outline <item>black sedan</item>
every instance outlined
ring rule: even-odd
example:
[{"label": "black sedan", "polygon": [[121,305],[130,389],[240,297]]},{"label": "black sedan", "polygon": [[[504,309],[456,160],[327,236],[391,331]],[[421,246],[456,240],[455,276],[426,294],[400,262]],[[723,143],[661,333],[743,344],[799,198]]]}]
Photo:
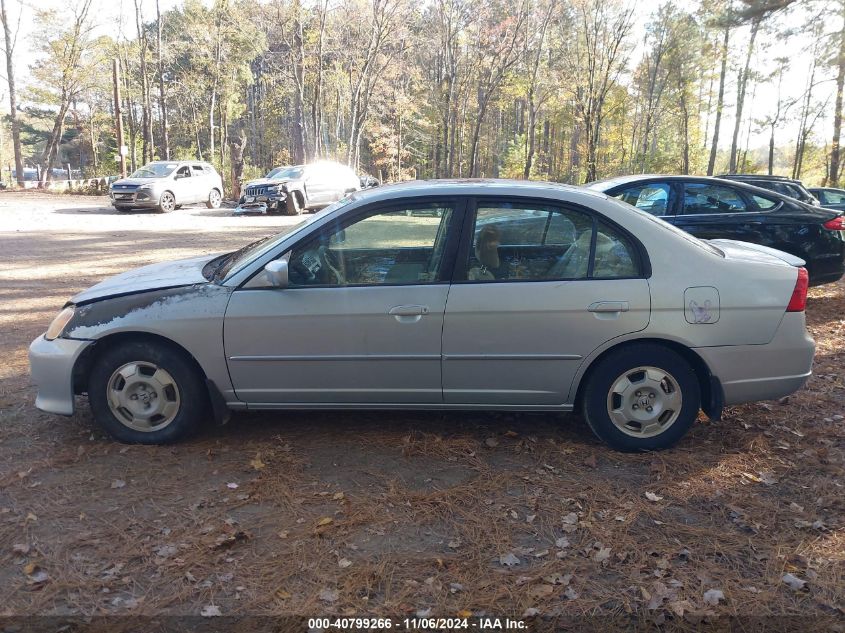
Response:
[{"label": "black sedan", "polygon": [[617,198],[653,215],[657,216],[702,239],[733,239],[759,244],[787,252],[806,260],[811,286],[837,281],[845,272],[845,243],[842,232],[845,228],[845,221],[838,211],[815,207],[786,196],[746,184],[713,178],[690,176],[632,175],[589,183],[587,187]]},{"label": "black sedan", "polygon": [[845,190],[839,188],[825,187],[809,188],[811,194],[816,197],[822,207],[839,211],[845,211]]}]

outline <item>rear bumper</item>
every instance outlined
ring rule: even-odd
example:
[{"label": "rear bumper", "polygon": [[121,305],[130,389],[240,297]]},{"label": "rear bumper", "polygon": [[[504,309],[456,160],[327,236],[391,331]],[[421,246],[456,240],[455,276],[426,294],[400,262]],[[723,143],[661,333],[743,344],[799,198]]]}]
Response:
[{"label": "rear bumper", "polygon": [[51,341],[46,340],[42,334],[32,342],[29,349],[29,359],[32,378],[38,389],[35,405],[39,409],[46,412],[64,415],[73,415],[74,408],[73,369],[80,355],[93,341],[58,338]]},{"label": "rear bumper", "polygon": [[812,366],[815,344],[805,328],[805,313],[786,313],[772,341],[764,345],[747,345],[693,348],[708,365],[713,375],[718,377],[722,385],[725,405],[779,398],[790,394],[801,388],[812,373]]}]

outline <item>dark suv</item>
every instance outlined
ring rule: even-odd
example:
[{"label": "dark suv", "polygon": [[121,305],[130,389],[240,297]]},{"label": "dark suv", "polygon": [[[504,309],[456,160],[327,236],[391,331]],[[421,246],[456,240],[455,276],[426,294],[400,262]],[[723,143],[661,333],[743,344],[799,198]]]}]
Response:
[{"label": "dark suv", "polygon": [[702,239],[732,239],[763,245],[792,254],[805,260],[811,284],[816,285],[837,281],[845,272],[845,246],[843,217],[839,212],[812,206],[783,195],[743,183],[713,178],[690,176],[634,175],[590,183],[587,187],[617,198],[666,221]]},{"label": "dark suv", "polygon": [[717,176],[718,178],[731,180],[745,183],[775,192],[798,200],[805,203],[815,206],[819,205],[817,198],[811,194],[801,181],[781,176],[752,174],[725,174]]}]

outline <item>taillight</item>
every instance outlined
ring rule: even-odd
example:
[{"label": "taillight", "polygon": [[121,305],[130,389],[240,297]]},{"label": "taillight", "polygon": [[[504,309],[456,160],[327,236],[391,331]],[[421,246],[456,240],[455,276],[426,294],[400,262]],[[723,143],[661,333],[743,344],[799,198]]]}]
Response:
[{"label": "taillight", "polygon": [[798,269],[798,275],[792,295],[786,310],[788,312],[802,312],[805,310],[807,294],[809,283],[809,277],[806,268],[802,267]]},{"label": "taillight", "polygon": [[840,215],[824,223],[823,225],[826,229],[833,230],[845,230],[845,216]]}]

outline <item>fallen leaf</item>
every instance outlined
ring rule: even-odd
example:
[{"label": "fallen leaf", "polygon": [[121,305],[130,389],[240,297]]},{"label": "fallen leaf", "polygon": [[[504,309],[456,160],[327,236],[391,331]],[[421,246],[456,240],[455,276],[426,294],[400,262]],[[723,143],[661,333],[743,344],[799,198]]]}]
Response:
[{"label": "fallen leaf", "polygon": [[521,617],[524,618],[528,618],[537,616],[540,612],[537,608],[532,607],[525,610]]},{"label": "fallen leaf", "polygon": [[485,443],[487,447],[493,448],[497,446],[498,446],[499,442],[495,437],[490,437],[485,440]]},{"label": "fallen leaf", "polygon": [[570,586],[565,590],[564,595],[565,597],[570,600],[574,600],[578,598],[579,596],[578,592],[572,587]]},{"label": "fallen leaf", "polygon": [[500,564],[510,567],[518,565],[521,563],[520,559],[511,552],[506,554],[500,555],[499,560]]},{"label": "fallen leaf", "polygon": [[283,530],[277,533],[277,534],[280,539],[287,539],[289,535],[289,531],[287,530]]},{"label": "fallen leaf", "polygon": [[352,561],[346,558],[343,558],[339,559],[338,564],[340,568],[346,568],[352,565]]},{"label": "fallen leaf", "polygon": [[111,481],[111,488],[114,489],[122,488],[126,486],[126,482],[122,480],[118,479]]},{"label": "fallen leaf", "polygon": [[530,583],[533,579],[533,577],[529,576],[520,576],[516,579],[515,584],[518,586],[522,586],[522,585]]},{"label": "fallen leaf", "polygon": [[343,500],[345,497],[344,492],[336,492],[332,497],[333,500]]},{"label": "fallen leaf", "polygon": [[27,544],[13,544],[12,549],[13,553],[21,555],[27,555],[30,551],[30,546]]},{"label": "fallen leaf", "polygon": [[472,612],[468,610],[464,609],[457,612],[457,616],[460,618],[468,618],[472,616]]},{"label": "fallen leaf", "polygon": [[565,574],[555,573],[542,578],[548,583],[554,585],[569,585],[572,578],[572,574]]},{"label": "fallen leaf", "polygon": [[322,517],[317,523],[317,527],[324,526],[328,525],[332,523],[333,523],[333,519],[330,517]]},{"label": "fallen leaf", "polygon": [[461,583],[450,583],[449,588],[450,586],[450,592],[454,594],[455,593],[463,591],[464,587]]},{"label": "fallen leaf", "polygon": [[250,461],[250,465],[256,470],[259,471],[265,468],[266,465],[261,458],[260,452],[258,452],[254,458]]},{"label": "fallen leaf", "polygon": [[338,601],[339,594],[337,590],[328,588],[323,588],[319,593],[319,598],[321,601],[330,603]]},{"label": "fallen leaf", "polygon": [[281,588],[277,589],[275,593],[275,597],[281,600],[286,600],[290,598],[291,594],[287,591]]},{"label": "fallen leaf", "polygon": [[209,617],[220,616],[222,615],[220,608],[216,605],[207,605],[202,608],[201,612],[201,616],[205,617]]},{"label": "fallen leaf", "polygon": [[723,591],[718,589],[710,589],[704,593],[703,597],[704,603],[713,606],[717,606],[719,602],[725,600],[725,597]]},{"label": "fallen leaf", "polygon": [[451,549],[456,549],[460,547],[461,545],[461,541],[459,540],[452,540],[446,545]]},{"label": "fallen leaf", "polygon": [[611,548],[601,548],[597,551],[596,551],[593,557],[595,561],[601,564],[605,563],[609,559],[611,552]]},{"label": "fallen leaf", "polygon": [[234,489],[240,488],[239,487],[239,485],[237,483],[231,482],[229,483],[227,483],[227,488],[235,490]]},{"label": "fallen leaf", "polygon": [[560,537],[562,538],[558,538],[555,542],[556,547],[561,548],[565,548],[570,546],[570,542],[568,538],[566,537]]},{"label": "fallen leaf", "polygon": [[591,454],[586,458],[584,459],[583,464],[590,468],[596,468],[597,466],[597,462],[595,454]]},{"label": "fallen leaf", "polygon": [[648,500],[653,502],[657,502],[662,501],[663,497],[649,491],[645,492],[645,496]]},{"label": "fallen leaf", "polygon": [[781,580],[786,584],[792,589],[796,591],[804,589],[807,583],[807,581],[801,579],[791,573],[785,573]]}]

